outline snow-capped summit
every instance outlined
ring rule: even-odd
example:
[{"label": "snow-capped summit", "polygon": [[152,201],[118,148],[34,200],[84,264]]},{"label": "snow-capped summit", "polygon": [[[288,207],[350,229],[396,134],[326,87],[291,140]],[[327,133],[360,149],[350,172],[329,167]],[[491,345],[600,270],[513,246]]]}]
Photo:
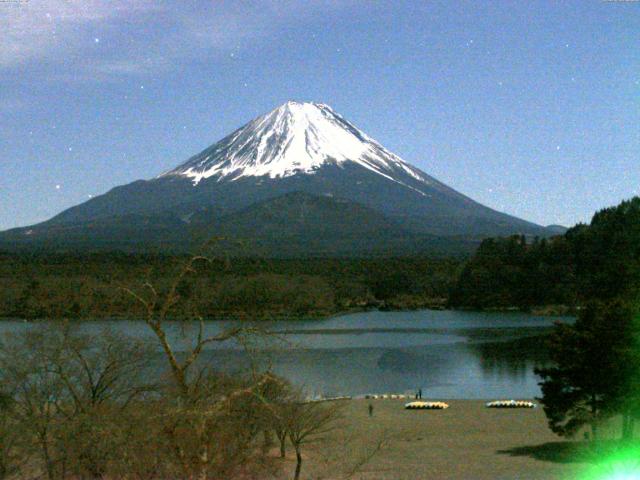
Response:
[{"label": "snow-capped summit", "polygon": [[261,115],[175,169],[161,176],[177,175],[191,178],[195,186],[205,179],[213,177],[218,181],[234,181],[244,177],[256,177],[283,178],[301,173],[312,174],[325,165],[331,164],[340,166],[346,162],[352,162],[395,182],[416,190],[405,183],[397,174],[408,175],[428,185],[432,180],[383,147],[334,111],[327,105],[318,103],[289,101],[268,113]]}]

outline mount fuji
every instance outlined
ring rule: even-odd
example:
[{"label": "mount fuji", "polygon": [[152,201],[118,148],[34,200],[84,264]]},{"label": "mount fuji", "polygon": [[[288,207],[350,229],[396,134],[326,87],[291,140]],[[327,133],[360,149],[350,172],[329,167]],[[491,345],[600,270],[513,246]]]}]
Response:
[{"label": "mount fuji", "polygon": [[485,207],[442,183],[393,154],[326,105],[315,103],[288,102],[256,118],[175,168],[149,180],[141,180],[119,187],[63,212],[41,224],[0,233],[0,245],[7,247],[45,246],[56,249],[110,249],[141,250],[154,249],[189,250],[213,235],[241,240],[247,248],[242,254],[286,256],[366,255],[469,251],[483,237],[514,234],[548,236],[557,232]]}]

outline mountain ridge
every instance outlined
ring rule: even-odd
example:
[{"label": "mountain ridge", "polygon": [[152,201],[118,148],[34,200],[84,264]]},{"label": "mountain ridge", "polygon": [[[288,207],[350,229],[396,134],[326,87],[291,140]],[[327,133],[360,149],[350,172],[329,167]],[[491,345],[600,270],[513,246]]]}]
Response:
[{"label": "mountain ridge", "polygon": [[[129,240],[144,243],[155,221],[159,235],[164,235],[171,244],[180,243],[180,237],[189,229],[183,219],[197,217],[199,212],[208,211],[212,231],[218,220],[231,218],[246,208],[296,192],[318,197],[331,197],[352,203],[351,210],[364,207],[391,221],[398,234],[410,240],[428,237],[464,237],[475,242],[487,236],[518,234],[548,236],[557,231],[491,209],[456,191],[392,153],[324,104],[288,102],[267,113],[257,117],[176,167],[149,180],[140,180],[113,188],[108,192],[67,210],[40,224],[0,234],[0,240],[10,237],[14,243],[27,236],[30,243],[40,236],[48,238],[65,225],[74,225],[73,229],[84,229],[86,237],[82,243],[90,243],[92,233],[101,228],[108,237],[108,229],[115,225],[125,227],[123,218],[138,218],[140,233],[136,234],[136,223],[126,224]],[[259,223],[268,219],[255,218],[254,234],[271,229]],[[281,223],[282,236],[286,237],[289,224]],[[114,229],[114,238],[123,237]],[[337,238],[341,232],[333,231]]]}]

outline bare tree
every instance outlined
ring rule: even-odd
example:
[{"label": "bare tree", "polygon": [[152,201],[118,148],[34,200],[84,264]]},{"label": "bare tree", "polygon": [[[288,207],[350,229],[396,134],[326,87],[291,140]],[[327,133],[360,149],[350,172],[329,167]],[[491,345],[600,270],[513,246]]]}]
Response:
[{"label": "bare tree", "polygon": [[287,418],[287,433],[296,454],[296,466],[294,474],[294,480],[299,480],[303,461],[302,454],[302,447],[305,445],[315,441],[333,431],[337,426],[336,422],[341,416],[341,411],[343,407],[343,403],[339,401],[327,402],[309,402],[297,401],[289,404],[286,414]]},{"label": "bare tree", "polygon": [[174,387],[167,392],[168,410],[164,417],[166,425],[163,429],[172,446],[173,455],[185,476],[198,479],[227,477],[233,469],[246,465],[247,457],[260,423],[256,417],[258,411],[254,386],[217,374],[206,368],[193,369],[194,365],[207,345],[229,341],[234,339],[242,343],[244,338],[260,333],[259,329],[240,325],[231,327],[213,335],[205,335],[205,322],[197,312],[193,312],[191,321],[186,320],[181,324],[187,327],[195,322],[197,329],[196,335],[183,355],[178,356],[168,334],[167,323],[173,310],[180,305],[190,276],[194,274],[199,263],[210,263],[206,257],[197,256],[190,259],[181,269],[164,293],[160,293],[150,282],[145,282],[141,293],[124,288],[144,309],[144,320],[156,337],[168,362]]},{"label": "bare tree", "polygon": [[74,328],[64,324],[61,333],[60,354],[51,359],[51,370],[59,376],[65,387],[65,402],[59,404],[60,413],[65,417],[65,431],[67,435],[68,468],[74,473],[86,477],[103,478],[111,467],[111,463],[119,461],[121,452],[127,447],[122,435],[122,416],[132,402],[157,389],[155,383],[148,381],[143,374],[150,354],[150,346],[145,342],[106,330],[94,335],[81,334]]},{"label": "bare tree", "polygon": [[276,436],[279,443],[280,458],[286,458],[286,442],[288,434],[288,413],[290,404],[296,399],[295,393],[288,381],[275,375],[270,372],[264,372],[259,378],[252,393],[258,398],[261,410],[262,426],[265,437],[264,449],[268,448],[270,441],[267,436],[273,432]]},{"label": "bare tree", "polygon": [[188,374],[191,367],[208,344],[219,343],[257,333],[259,330],[253,327],[237,326],[229,328],[214,335],[205,336],[205,326],[203,318],[198,314],[194,312],[193,321],[197,323],[197,332],[195,342],[182,360],[178,358],[168,336],[166,323],[172,310],[177,306],[182,298],[181,291],[188,280],[189,276],[196,273],[196,265],[201,262],[211,262],[207,257],[199,256],[194,256],[184,265],[169,286],[165,294],[160,294],[156,288],[148,281],[143,284],[143,288],[146,293],[139,293],[129,288],[122,287],[124,291],[134,298],[144,309],[144,320],[158,340],[168,362],[175,382],[180,392],[187,399],[190,395],[190,380]]},{"label": "bare tree", "polygon": [[81,334],[66,323],[33,328],[20,335],[12,335],[5,339],[0,348],[0,376],[3,387],[11,399],[12,405],[11,411],[15,429],[20,432],[21,454],[37,453],[47,477],[51,479],[74,475],[81,477],[100,478],[105,476],[112,462],[116,461],[126,444],[118,433],[121,429],[122,417],[130,403],[155,387],[142,379],[140,372],[147,359],[148,347],[142,342],[104,331],[97,335]]},{"label": "bare tree", "polygon": [[60,405],[65,399],[65,390],[63,382],[51,368],[51,359],[61,355],[58,346],[51,343],[42,329],[28,332],[23,335],[8,335],[0,346],[0,372],[4,389],[11,395],[15,402],[13,413],[21,431],[25,454],[35,454],[41,461],[46,477],[50,480],[63,477],[65,464],[65,451],[59,448],[61,440],[60,423]]},{"label": "bare tree", "polygon": [[371,431],[365,436],[359,435],[352,431],[345,424],[344,428],[335,429],[335,432],[321,442],[320,446],[316,451],[319,458],[316,463],[320,465],[319,471],[314,472],[314,478],[320,480],[325,478],[334,479],[350,479],[362,472],[386,446],[391,438],[387,430]]},{"label": "bare tree", "polygon": [[287,404],[278,404],[274,405],[273,428],[275,434],[279,442],[279,454],[282,459],[286,458],[286,442],[288,435]]},{"label": "bare tree", "polygon": [[105,329],[98,334],[92,335],[79,333],[75,327],[64,324],[60,332],[60,354],[51,359],[51,369],[62,379],[72,403],[68,406],[73,409],[73,413],[85,413],[102,405],[110,404],[120,409],[125,409],[131,401],[157,389],[156,383],[148,380],[144,373],[152,350],[151,345],[147,342]]},{"label": "bare tree", "polygon": [[15,416],[15,402],[11,396],[5,393],[0,393],[0,480],[8,479],[19,472],[22,466],[27,460],[23,450],[21,452],[20,445],[21,439],[20,430],[20,426]]}]

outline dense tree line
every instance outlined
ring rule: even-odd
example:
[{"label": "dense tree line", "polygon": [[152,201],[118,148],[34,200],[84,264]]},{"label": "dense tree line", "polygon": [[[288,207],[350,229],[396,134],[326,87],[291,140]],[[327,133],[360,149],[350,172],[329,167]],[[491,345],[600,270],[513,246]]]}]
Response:
[{"label": "dense tree line", "polygon": [[565,305],[574,306],[577,301],[576,294],[575,267],[572,263],[569,244],[564,237],[530,241],[521,235],[508,238],[488,239],[483,241],[475,255],[465,266],[451,293],[450,302],[451,306],[474,308],[478,309],[516,307],[524,310],[543,305]]},{"label": "dense tree line", "polygon": [[529,239],[519,236],[501,239],[488,239],[483,241],[475,255],[466,264],[451,293],[450,304],[457,307],[491,308],[517,307],[523,309],[544,305],[563,305],[575,307],[596,299],[607,301],[615,298],[628,286],[637,284],[636,280],[640,272],[640,198],[636,197],[617,206],[598,211],[589,225],[578,225],[568,230],[564,235],[549,239]]},{"label": "dense tree line", "polygon": [[[294,259],[290,260],[238,258],[214,261],[198,265],[192,281],[182,286],[184,308],[174,312],[183,317],[197,309],[200,314],[208,318],[250,317],[257,318],[318,317],[355,309],[378,308],[415,308],[444,304],[459,267],[459,261],[423,258],[373,259]],[[186,261],[187,257],[117,253],[84,255],[20,254],[0,254],[0,316],[7,318],[110,318],[140,316],[139,306],[123,293],[123,288],[134,288],[149,281],[165,289],[180,262]]]},{"label": "dense tree line", "polygon": [[571,259],[575,296],[582,305],[575,324],[557,324],[548,344],[553,364],[537,371],[542,380],[542,402],[552,430],[564,436],[572,436],[588,425],[591,429],[590,435],[594,440],[598,438],[598,426],[605,420],[615,416],[621,416],[621,437],[627,441],[633,439],[635,422],[640,415],[640,197],[614,207],[597,212],[589,226],[579,226],[569,231],[562,240],[569,245],[567,258]]}]

